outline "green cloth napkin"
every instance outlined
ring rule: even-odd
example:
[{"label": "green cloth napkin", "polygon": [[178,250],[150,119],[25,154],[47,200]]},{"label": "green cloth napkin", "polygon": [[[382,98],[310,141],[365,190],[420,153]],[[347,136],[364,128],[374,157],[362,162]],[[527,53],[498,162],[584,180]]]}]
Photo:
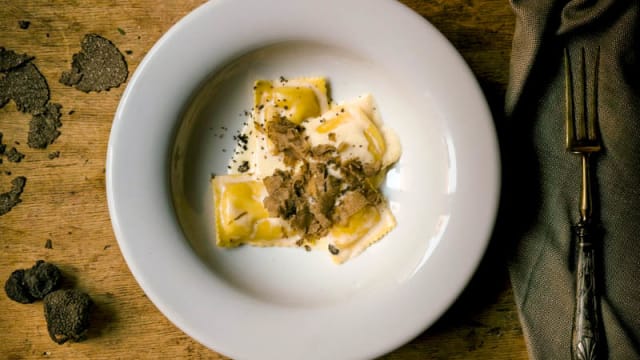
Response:
[{"label": "green cloth napkin", "polygon": [[511,243],[509,270],[529,352],[533,359],[570,359],[572,324],[575,297],[574,246],[571,227],[579,218],[580,158],[564,150],[564,121],[565,111],[563,49],[569,48],[575,70],[579,59],[580,48],[585,47],[588,67],[592,65],[598,46],[601,52],[598,97],[600,128],[605,150],[593,158],[596,216],[600,226],[597,269],[602,276],[598,283],[601,300],[601,318],[606,356],[611,359],[640,359],[640,39],[640,0],[510,0],[516,19],[509,80],[505,103],[506,121],[498,126],[504,161],[504,199],[498,220],[499,236]]}]

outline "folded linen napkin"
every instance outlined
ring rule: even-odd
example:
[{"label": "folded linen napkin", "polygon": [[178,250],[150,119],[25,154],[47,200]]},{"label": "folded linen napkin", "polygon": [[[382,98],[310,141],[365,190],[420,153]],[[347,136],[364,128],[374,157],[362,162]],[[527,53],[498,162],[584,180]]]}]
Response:
[{"label": "folded linen napkin", "polygon": [[640,359],[640,0],[510,0],[516,19],[509,80],[505,103],[506,121],[498,126],[504,155],[504,197],[498,224],[509,228],[501,236],[514,244],[510,255],[509,270],[530,356],[534,359],[571,359],[571,338],[575,296],[575,278],[573,265],[574,245],[570,228],[578,219],[580,183],[580,157],[566,152],[564,146],[564,115],[565,110],[563,52],[566,46],[573,55],[572,63],[577,64],[580,48],[585,47],[588,67],[593,64],[596,48],[600,48],[598,99],[599,119],[604,151],[593,158],[596,219],[600,225],[597,270],[602,276],[597,283],[601,297],[601,320],[604,337],[604,359]]}]

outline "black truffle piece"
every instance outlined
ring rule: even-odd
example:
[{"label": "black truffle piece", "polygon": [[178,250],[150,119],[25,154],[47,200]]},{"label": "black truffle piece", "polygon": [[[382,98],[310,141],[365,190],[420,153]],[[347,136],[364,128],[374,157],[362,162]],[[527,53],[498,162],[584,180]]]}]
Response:
[{"label": "black truffle piece", "polygon": [[35,58],[26,54],[18,54],[12,50],[8,50],[3,47],[0,47],[0,72],[6,72],[20,66],[21,65]]},{"label": "black truffle piece", "polygon": [[5,105],[10,99],[14,100],[19,111],[27,113],[37,114],[43,110],[45,105],[49,100],[49,87],[44,77],[33,63],[29,62],[6,73],[6,77],[0,78],[0,107]]},{"label": "black truffle piece", "polygon": [[18,176],[11,181],[12,189],[5,193],[0,194],[0,216],[1,216],[7,213],[15,206],[21,202],[20,195],[22,194],[24,187],[26,183],[26,177],[22,176]]},{"label": "black truffle piece", "polygon": [[25,270],[20,269],[13,272],[7,280],[4,287],[6,294],[9,298],[17,302],[25,304],[32,303],[35,299],[31,296],[27,287],[24,282],[24,278]]},{"label": "black truffle piece", "polygon": [[25,303],[30,303],[38,299],[41,299],[58,287],[61,277],[61,273],[55,265],[39,259],[32,268],[24,270],[20,269],[13,272],[5,284],[5,291],[8,297],[18,302]]},{"label": "black truffle piece", "polygon": [[61,83],[68,86],[74,86],[79,90],[86,92],[94,91],[98,92],[112,88],[117,87],[127,79],[128,75],[128,71],[127,64],[123,55],[111,41],[96,34],[86,34],[81,43],[81,51],[73,55],[72,60],[72,68],[68,71],[63,72],[60,79]]},{"label": "black truffle piece", "polygon": [[54,142],[61,134],[58,129],[62,126],[62,122],[60,121],[61,113],[61,105],[54,103],[48,103],[42,113],[34,115],[29,125],[28,144],[31,148],[43,149]]},{"label": "black truffle piece", "polygon": [[[4,133],[0,132],[0,156],[5,154],[6,146],[6,145],[2,143],[3,135],[3,134]],[[0,164],[2,163],[0,160]]]},{"label": "black truffle piece", "polygon": [[24,30],[28,29],[31,23],[30,21],[24,20],[22,20],[18,21],[19,28]]},{"label": "black truffle piece", "polygon": [[52,340],[58,344],[62,344],[69,340],[81,341],[88,330],[89,324],[89,316],[93,303],[91,299],[87,294],[75,289],[69,289],[67,290],[57,290],[47,295],[44,299],[44,311],[47,324],[47,329]]},{"label": "black truffle piece", "polygon": [[6,151],[5,155],[6,155],[8,160],[12,162],[19,163],[25,156],[24,154],[20,152],[14,147],[13,146],[10,150]]},{"label": "black truffle piece", "polygon": [[61,278],[61,274],[58,268],[54,264],[46,262],[42,260],[38,260],[34,266],[26,271],[24,275],[24,282],[31,296],[36,299],[41,299],[58,287]]}]

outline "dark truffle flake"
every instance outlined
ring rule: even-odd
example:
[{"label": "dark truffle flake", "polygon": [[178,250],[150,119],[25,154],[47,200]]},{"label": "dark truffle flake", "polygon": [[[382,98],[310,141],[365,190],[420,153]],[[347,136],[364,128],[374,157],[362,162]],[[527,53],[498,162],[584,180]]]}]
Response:
[{"label": "dark truffle flake", "polygon": [[[6,145],[2,143],[3,135],[3,134],[4,133],[0,132],[0,155],[5,155]],[[0,164],[2,163],[0,158]]]},{"label": "dark truffle flake", "polygon": [[9,212],[14,207],[21,202],[20,195],[22,194],[24,187],[26,183],[26,177],[20,176],[13,179],[11,183],[12,185],[12,189],[5,193],[0,194],[0,216],[1,216]]},{"label": "dark truffle flake", "polygon": [[22,65],[35,58],[26,54],[18,54],[12,50],[8,50],[3,47],[0,47],[0,72],[6,72]]},{"label": "dark truffle flake", "polygon": [[84,338],[89,326],[89,317],[93,303],[91,299],[87,294],[75,289],[53,291],[44,298],[44,311],[47,324],[47,329],[52,340],[58,344],[62,344],[69,340],[80,341]]},{"label": "dark truffle flake", "polygon": [[4,78],[0,78],[0,106],[3,106],[10,99],[14,100],[19,111],[27,113],[38,114],[49,100],[49,88],[45,78],[33,63],[27,63],[8,72]]},{"label": "dark truffle flake", "polygon": [[112,88],[117,87],[127,79],[128,75],[127,65],[123,55],[112,42],[96,34],[87,34],[82,41],[81,46],[81,51],[73,55],[72,64],[72,68],[61,75],[60,82],[68,86],[74,86],[79,90],[86,92],[94,91],[98,92]]},{"label": "dark truffle flake", "polygon": [[11,149],[6,152],[7,159],[12,162],[18,163],[21,162],[25,155],[17,150],[14,146]]},{"label": "dark truffle flake", "polygon": [[335,245],[331,244],[329,244],[328,247],[329,252],[333,255],[338,255],[340,251]]},{"label": "dark truffle flake", "polygon": [[35,114],[29,124],[28,145],[32,148],[43,149],[54,142],[61,134],[58,129],[62,126],[62,122],[60,120],[61,114],[60,110],[62,105],[54,103],[48,103],[43,113],[36,115]]},{"label": "dark truffle flake", "polygon": [[243,161],[241,165],[238,166],[238,170],[240,173],[244,173],[248,171],[250,168],[249,162],[247,161]]},{"label": "dark truffle flake", "polygon": [[25,20],[19,20],[18,23],[18,27],[19,25],[20,29],[27,30],[32,22]]}]

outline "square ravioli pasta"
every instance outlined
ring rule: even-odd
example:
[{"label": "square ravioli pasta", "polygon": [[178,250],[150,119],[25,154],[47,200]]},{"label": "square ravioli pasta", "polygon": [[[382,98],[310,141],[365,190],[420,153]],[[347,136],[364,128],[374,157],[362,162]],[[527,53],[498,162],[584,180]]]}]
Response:
[{"label": "square ravioli pasta", "polygon": [[398,161],[401,151],[399,140],[392,130],[384,126],[372,95],[366,94],[339,104],[329,102],[326,79],[320,78],[302,78],[287,80],[282,77],[277,81],[259,80],[254,85],[254,106],[242,131],[231,163],[243,165],[238,167],[229,166],[229,174],[214,176],[211,181],[215,216],[216,244],[221,247],[233,247],[244,245],[267,247],[299,247],[309,250],[326,250],[334,262],[342,263],[360,254],[368,247],[382,238],[396,226],[396,220],[379,188],[389,168]]}]

